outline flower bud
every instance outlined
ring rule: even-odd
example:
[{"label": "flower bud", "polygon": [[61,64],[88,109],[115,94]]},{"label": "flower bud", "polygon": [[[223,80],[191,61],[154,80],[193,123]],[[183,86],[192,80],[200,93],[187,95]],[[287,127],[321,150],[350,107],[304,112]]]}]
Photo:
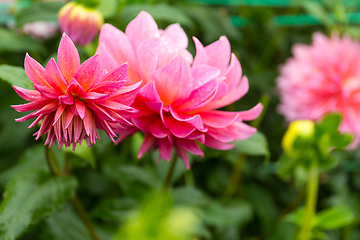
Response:
[{"label": "flower bud", "polygon": [[92,41],[98,32],[104,22],[103,17],[100,12],[95,9],[92,9],[80,4],[72,2],[69,2],[62,7],[58,13],[58,18],[60,29],[61,31],[66,33],[70,37],[74,43],[81,45],[85,45]]},{"label": "flower bud", "polygon": [[289,126],[283,137],[282,142],[281,144],[284,151],[284,152],[288,153],[292,151],[295,140],[299,137],[303,139],[309,139],[313,136],[314,132],[314,122],[310,120],[297,120],[292,122]]}]

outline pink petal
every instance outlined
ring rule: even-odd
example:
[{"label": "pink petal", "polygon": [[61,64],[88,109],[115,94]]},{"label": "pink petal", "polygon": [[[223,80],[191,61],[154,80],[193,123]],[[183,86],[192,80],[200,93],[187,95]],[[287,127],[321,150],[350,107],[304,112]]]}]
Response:
[{"label": "pink petal", "polygon": [[121,111],[131,109],[131,107],[127,105],[122,104],[117,102],[106,100],[108,101],[98,102],[98,105],[100,105],[116,111]]},{"label": "pink petal", "polygon": [[[103,96],[109,95],[110,94],[116,91],[125,84],[121,81],[116,82],[112,81],[104,81],[106,82],[101,82],[98,84],[92,89],[91,88],[91,92],[88,92],[84,95],[88,94],[93,93],[101,94]],[[85,96],[84,98],[86,98]]]},{"label": "pink petal", "polygon": [[50,59],[50,60],[45,68],[45,73],[46,79],[49,84],[51,87],[64,93],[66,92],[67,83],[61,72],[56,63],[54,59],[55,58]]},{"label": "pink petal", "polygon": [[171,114],[177,121],[181,121],[186,122],[192,125],[196,128],[201,131],[206,131],[206,126],[205,128],[203,124],[200,115],[196,114],[197,115],[191,115],[184,113],[178,112],[173,109],[171,105],[170,105],[169,109]]},{"label": "pink petal", "polygon": [[223,128],[228,126],[238,119],[240,119],[239,114],[238,114],[235,112],[231,112],[213,111],[208,111],[210,112],[205,112],[199,113],[203,122],[206,126],[214,127],[215,128]]},{"label": "pink petal", "polygon": [[186,34],[180,25],[180,24],[177,23],[169,25],[163,32],[162,35],[164,35],[170,38],[176,46],[180,47],[178,48],[186,49],[188,45],[188,38]]},{"label": "pink petal", "polygon": [[167,161],[170,161],[171,157],[172,149],[172,145],[168,138],[161,138],[156,141],[158,141],[159,149],[159,154],[161,158]]},{"label": "pink petal", "polygon": [[139,151],[137,158],[140,159],[143,155],[146,152],[152,147],[155,142],[156,138],[151,135],[150,133],[146,133],[142,144]]},{"label": "pink petal", "polygon": [[125,83],[126,81],[125,79],[127,75],[128,69],[128,64],[126,63],[119,66],[117,67],[104,76],[101,80],[101,82],[105,82],[107,81],[112,82],[110,81],[117,82],[121,82]]},{"label": "pink petal", "polygon": [[16,105],[12,105],[10,106],[16,110],[16,111],[21,112],[36,110],[41,108],[49,103],[49,101],[47,100],[41,100],[39,101],[31,102],[24,104]]},{"label": "pink petal", "polygon": [[199,65],[203,65],[207,63],[207,55],[204,47],[200,41],[195,37],[193,37],[193,40],[195,44],[196,50],[196,55],[194,59],[193,66],[193,67]]},{"label": "pink petal", "polygon": [[40,100],[42,99],[41,95],[38,91],[25,89],[20,87],[14,86],[13,84],[13,87],[16,92],[19,96],[27,101],[33,101]]},{"label": "pink petal", "polygon": [[106,96],[106,94],[99,93],[95,92],[85,92],[87,93],[83,94],[81,98],[86,101],[87,100],[96,100],[102,98]]},{"label": "pink petal", "polygon": [[160,96],[158,94],[155,87],[155,83],[154,82],[150,82],[148,83],[140,89],[139,94],[142,98],[147,100],[151,102],[161,102]]},{"label": "pink petal", "polygon": [[144,84],[148,83],[151,79],[152,76],[155,71],[157,64],[159,53],[160,39],[158,38],[151,38],[142,42],[139,46],[136,52],[137,54],[140,75],[142,80]]},{"label": "pink petal", "polygon": [[232,54],[231,56],[231,60],[230,65],[227,71],[224,75],[226,77],[224,81],[226,82],[230,90],[231,89],[236,88],[241,80],[242,71],[240,63],[235,54]]},{"label": "pink petal", "polygon": [[126,28],[125,33],[133,47],[133,49],[137,49],[141,42],[145,41],[147,39],[155,37],[159,37],[159,32],[158,27],[155,21],[150,14],[144,11],[142,11],[137,15],[138,16],[134,19],[128,24]]},{"label": "pink petal", "polygon": [[246,121],[250,121],[255,119],[260,116],[261,113],[263,109],[263,105],[260,103],[257,104],[257,105],[250,109],[245,111],[238,112],[238,113],[242,119],[242,120]]},{"label": "pink petal", "polygon": [[32,83],[44,86],[50,86],[46,79],[45,74],[45,70],[37,61],[32,58],[26,53],[25,59],[25,63],[24,65],[26,73],[28,77]]},{"label": "pink petal", "polygon": [[219,40],[205,47],[205,49],[207,57],[207,64],[211,66],[219,68],[223,74],[225,72],[228,66],[230,58],[231,50],[230,44],[228,40],[225,36],[221,36]]},{"label": "pink petal", "polygon": [[96,51],[96,52],[99,56],[100,66],[100,68],[106,72],[109,72],[118,66],[118,64],[114,58],[108,51],[105,46],[104,43],[99,43],[99,45]]},{"label": "pink petal", "polygon": [[190,95],[193,83],[192,76],[191,78],[190,68],[186,61],[181,57],[177,56],[167,64],[163,67],[157,70],[154,75],[155,77],[155,85],[160,97],[166,106],[172,103],[176,100],[180,99],[184,99]]},{"label": "pink petal", "polygon": [[67,107],[67,105],[63,104],[61,104],[57,110],[55,114],[53,125],[54,126],[58,121],[63,114],[64,111]]},{"label": "pink petal", "polygon": [[189,169],[190,169],[190,165],[187,152],[186,150],[178,145],[175,145],[175,148],[176,152],[181,159],[182,159],[184,163],[186,168]]},{"label": "pink petal", "polygon": [[194,131],[195,131],[195,127],[192,125],[186,122],[178,121],[172,117],[166,117],[166,125],[170,131],[173,135],[179,138],[184,138],[186,137]]},{"label": "pink petal", "polygon": [[34,83],[34,88],[41,94],[44,99],[45,97],[55,99],[59,97],[59,96],[63,94],[62,92],[56,89],[54,89],[50,87],[46,87],[41,85],[35,84]]},{"label": "pink petal", "polygon": [[198,65],[191,68],[191,72],[193,79],[194,84],[193,85],[193,89],[196,89],[203,85],[211,80],[212,80],[219,76],[220,72],[221,71],[217,68],[212,67],[207,65]]},{"label": "pink petal", "polygon": [[75,79],[71,79],[67,88],[66,91],[67,94],[74,97],[82,97],[85,93],[84,89],[82,87]]},{"label": "pink petal", "polygon": [[204,155],[203,151],[201,150],[194,140],[190,140],[184,139],[176,138],[176,143],[183,148],[188,151],[195,155],[197,155],[203,157]]},{"label": "pink petal", "polygon": [[59,96],[58,99],[60,104],[63,104],[70,105],[74,104],[74,98],[73,96],[65,95],[61,95],[63,96]]},{"label": "pink petal", "polygon": [[88,59],[84,62],[81,65],[75,73],[74,77],[78,83],[82,86],[82,88],[86,91],[92,87],[93,85],[97,84],[100,79],[100,72],[99,55],[97,54],[92,57]]},{"label": "pink petal", "polygon": [[84,120],[85,116],[86,108],[84,102],[76,98],[75,99],[75,106],[76,110],[82,120],[83,118]]},{"label": "pink petal", "polygon": [[78,52],[75,46],[69,37],[68,37],[64,32],[59,45],[57,57],[57,61],[59,68],[68,83],[72,78],[73,78],[76,71],[80,65],[80,60]]},{"label": "pink petal", "polygon": [[164,138],[168,136],[169,134],[169,132],[161,120],[162,119],[158,119],[158,120],[152,123],[149,128],[150,132],[157,138]]},{"label": "pink petal", "polygon": [[232,144],[230,144],[219,141],[212,137],[208,135],[205,136],[205,141],[204,145],[208,146],[208,147],[220,150],[228,150],[233,148],[235,146]]},{"label": "pink petal", "polygon": [[134,102],[135,98],[141,87],[142,82],[138,82],[138,83],[128,86],[124,86],[122,87],[118,90],[109,98],[107,99],[109,100],[121,103],[129,106]]}]

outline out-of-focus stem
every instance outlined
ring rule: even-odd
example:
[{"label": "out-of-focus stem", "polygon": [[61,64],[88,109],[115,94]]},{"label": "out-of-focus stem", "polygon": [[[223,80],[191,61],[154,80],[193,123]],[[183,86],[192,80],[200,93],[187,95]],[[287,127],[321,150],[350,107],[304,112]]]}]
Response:
[{"label": "out-of-focus stem", "polygon": [[224,201],[228,201],[233,195],[236,190],[237,190],[239,181],[241,177],[241,173],[244,162],[245,164],[246,159],[246,155],[240,154],[239,154],[238,158],[231,175],[229,183],[225,191],[223,198]]},{"label": "out-of-focus stem", "polygon": [[316,208],[317,197],[318,191],[318,187],[319,177],[317,164],[314,160],[310,169],[310,176],[309,181],[307,185],[307,197],[305,209],[304,219],[301,231],[299,236],[299,240],[310,240],[311,236],[311,231],[312,225],[311,227],[312,220],[315,214]]},{"label": "out-of-focus stem", "polygon": [[178,157],[176,153],[171,161],[171,165],[166,177],[163,188],[164,191],[167,191],[170,185],[173,174],[176,164]]},{"label": "out-of-focus stem", "polygon": [[44,145],[45,154],[45,158],[46,162],[51,174],[54,176],[56,175],[56,174],[51,164],[51,162],[49,154],[49,150],[48,146]]}]

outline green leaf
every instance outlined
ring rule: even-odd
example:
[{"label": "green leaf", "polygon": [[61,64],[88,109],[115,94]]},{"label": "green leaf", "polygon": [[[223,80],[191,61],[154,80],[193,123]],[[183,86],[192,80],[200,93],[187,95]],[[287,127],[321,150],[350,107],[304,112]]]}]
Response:
[{"label": "green leaf", "polygon": [[17,27],[19,27],[25,24],[25,23],[37,21],[56,21],[57,23],[57,16],[58,12],[60,9],[64,4],[63,2],[58,2],[55,1],[51,2],[36,2],[32,3],[30,7],[22,10],[17,13],[15,17]]},{"label": "green leaf", "polygon": [[66,202],[70,198],[74,195],[77,186],[77,182],[75,178],[71,176],[51,177],[48,172],[39,170],[37,171],[32,171],[24,172],[16,176],[7,184],[0,207],[0,239],[7,240],[14,240],[23,234],[31,224],[35,223],[43,218],[51,215],[62,207]]},{"label": "green leaf", "polygon": [[353,211],[353,210],[346,206],[336,206],[331,208],[322,211],[317,214],[318,218],[317,227],[321,228],[326,230],[339,228],[352,224],[356,219],[356,217]]},{"label": "green leaf", "polygon": [[12,167],[0,173],[0,184],[5,185],[13,176],[17,175],[22,172],[27,171],[47,170],[48,169],[45,161],[44,146],[41,144],[39,144],[27,149],[20,158],[16,164]]},{"label": "green leaf", "polygon": [[235,142],[235,147],[232,151],[237,154],[244,154],[252,156],[265,156],[270,154],[268,147],[268,144],[265,136],[260,132],[256,132],[256,133],[246,140],[239,140]]},{"label": "green leaf", "polygon": [[341,116],[338,114],[331,114],[326,116],[325,116],[321,123],[318,126],[322,131],[330,133],[332,135],[338,133],[338,128],[340,124],[341,120]]},{"label": "green leaf", "polygon": [[116,13],[117,8],[118,4],[118,1],[116,0],[103,0],[99,2],[101,3],[100,4],[97,8],[98,11],[102,14],[104,18],[108,18],[113,17]]},{"label": "green leaf", "polygon": [[322,23],[327,26],[331,26],[333,23],[333,21],[329,16],[326,11],[324,7],[320,2],[314,1],[306,1],[302,2],[302,4],[303,8],[304,7],[306,11],[317,19]]},{"label": "green leaf", "polygon": [[101,219],[105,221],[113,221],[117,222],[126,219],[131,212],[139,206],[138,202],[133,199],[129,198],[126,198],[122,197],[121,199],[117,198],[111,198],[103,199],[97,207],[91,212],[91,216],[94,217]]},{"label": "green leaf", "polygon": [[332,138],[331,137],[330,144],[331,146],[341,148],[345,147],[352,141],[353,137],[350,135],[343,134],[339,134],[339,135]]},{"label": "green leaf", "polygon": [[27,76],[25,72],[24,68],[15,66],[5,65],[0,65],[0,79],[1,79],[9,83],[9,84],[17,86],[28,89],[33,89],[33,85],[32,83]]},{"label": "green leaf", "polygon": [[30,36],[25,36],[17,35],[10,31],[5,29],[0,28],[0,52],[16,52],[37,51],[41,51],[44,49],[42,45],[35,40],[29,37]]}]

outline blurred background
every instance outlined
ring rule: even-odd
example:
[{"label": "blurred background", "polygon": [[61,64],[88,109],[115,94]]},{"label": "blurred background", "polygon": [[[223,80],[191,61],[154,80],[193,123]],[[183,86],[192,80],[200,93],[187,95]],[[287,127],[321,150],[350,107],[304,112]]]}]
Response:
[{"label": "blurred background", "polygon": [[[279,68],[291,54],[291,46],[296,43],[310,44],[313,32],[319,31],[329,36],[334,30],[341,34],[348,34],[354,39],[360,39],[360,1],[356,0],[158,0],[101,0],[98,9],[104,17],[105,21],[124,31],[127,24],[142,10],[149,12],[162,30],[171,23],[180,23],[189,37],[189,50],[194,56],[195,48],[191,37],[196,36],[205,46],[225,35],[230,41],[232,50],[240,60],[244,74],[249,78],[250,89],[246,96],[225,110],[232,111],[249,109],[260,101],[265,105],[264,114],[251,124],[260,130],[249,140],[236,142],[236,147],[229,151],[206,149],[204,158],[191,156],[191,171],[186,171],[181,161],[177,164],[172,184],[171,198],[165,203],[154,194],[162,185],[169,167],[167,162],[156,163],[157,152],[149,152],[140,160],[135,159],[143,138],[140,132],[115,147],[102,133],[102,139],[91,149],[83,148],[70,155],[79,184],[79,195],[103,239],[204,239],[227,240],[294,240],[298,230],[296,213],[290,214],[304,204],[305,184],[296,182],[292,176],[283,177],[278,174],[278,159],[282,155],[281,140],[288,124],[277,111],[279,98],[275,80],[279,73]],[[66,1],[8,1],[0,0],[0,64],[4,64],[22,67],[26,51],[44,66],[56,53],[61,34],[58,28],[57,13]],[[360,218],[360,151],[355,150],[350,152],[339,152],[339,165],[321,174],[317,211],[333,206],[344,206],[345,211],[333,211],[327,219],[329,224],[315,229],[313,239],[360,240],[359,222]],[[30,122],[16,123],[14,119],[23,116],[9,106],[24,102],[6,82],[0,80],[0,192],[4,191],[7,182],[15,175],[23,170],[46,168],[42,143],[35,141],[32,135],[36,130],[27,128]],[[61,211],[34,224],[21,239],[89,239],[86,230],[70,206],[66,205]],[[92,43],[78,48],[82,61],[94,54],[97,47],[97,38]],[[183,236],[176,236],[164,229],[181,229]],[[62,156],[64,151],[53,149],[57,156]],[[0,72],[2,78],[8,73]]]}]

